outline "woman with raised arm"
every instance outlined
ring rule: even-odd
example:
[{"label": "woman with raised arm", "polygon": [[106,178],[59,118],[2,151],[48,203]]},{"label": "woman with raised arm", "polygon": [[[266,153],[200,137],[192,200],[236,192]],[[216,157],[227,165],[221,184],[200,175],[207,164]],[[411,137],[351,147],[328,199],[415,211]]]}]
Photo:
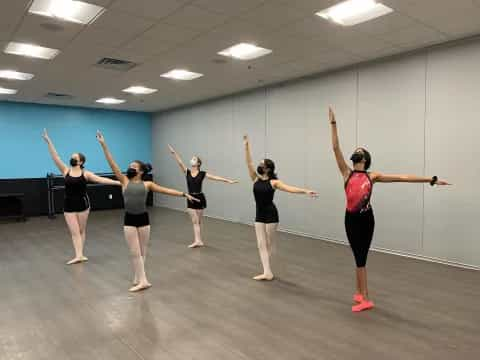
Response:
[{"label": "woman with raised arm", "polygon": [[194,242],[188,247],[191,248],[203,247],[204,243],[202,239],[201,232],[202,219],[204,210],[207,206],[207,202],[204,194],[202,191],[202,185],[205,178],[215,181],[223,182],[229,184],[233,184],[238,183],[238,181],[216,176],[201,170],[202,160],[197,156],[193,156],[190,161],[191,169],[188,169],[183,162],[179,154],[175,151],[171,145],[168,145],[169,151],[173,155],[181,170],[186,176],[187,185],[189,194],[198,198],[201,202],[193,202],[187,199],[187,209],[192,221],[194,233]]},{"label": "woman with raised arm", "polygon": [[255,170],[251,154],[250,144],[247,136],[245,134],[244,139],[246,161],[250,177],[253,182],[253,190],[256,206],[255,228],[257,240],[257,244],[263,268],[263,273],[256,276],[252,279],[271,281],[274,277],[271,267],[270,261],[272,256],[273,243],[279,221],[278,211],[273,201],[275,190],[279,190],[290,193],[297,194],[306,194],[312,197],[317,197],[318,195],[315,191],[296,187],[288,185],[279,180],[275,171],[275,165],[273,161],[269,159],[263,159]]},{"label": "woman with raised arm", "polygon": [[146,205],[147,196],[149,191],[166,194],[172,196],[185,197],[191,201],[198,201],[198,199],[179,191],[162,187],[151,181],[144,181],[144,178],[152,169],[151,165],[138,160],[131,162],[127,170],[127,176],[123,175],[119,167],[116,163],[106,144],[104,137],[100,132],[97,132],[97,138],[102,147],[106,158],[113,172],[122,185],[125,211],[124,222],[124,233],[129,249],[134,272],[133,286],[128,291],[135,292],[140,291],[151,287],[146,275],[145,268],[145,264],[148,244],[150,237],[150,223]]},{"label": "woman with raised arm", "polygon": [[355,259],[356,267],[356,292],[352,298],[355,303],[352,307],[352,312],[359,312],[373,308],[374,304],[370,299],[368,295],[366,263],[369,250],[373,236],[375,223],[374,216],[370,200],[374,183],[390,183],[394,182],[417,183],[428,183],[432,186],[437,185],[451,185],[443,180],[439,180],[437,176],[429,177],[422,177],[411,175],[389,175],[377,172],[367,172],[371,164],[371,154],[362,147],[356,148],[350,159],[353,165],[353,169],[348,166],[341,150],[338,138],[336,120],[333,110],[329,107],[329,119],[331,126],[332,145],[338,167],[343,179],[346,196],[345,226],[347,237]]},{"label": "woman with raised arm", "polygon": [[120,182],[108,178],[100,177],[89,171],[84,170],[84,166],[86,159],[82,153],[73,153],[70,160],[70,167],[67,167],[60,158],[45,128],[42,136],[48,145],[48,149],[53,160],[59,170],[65,181],[64,216],[71,235],[76,257],[66,263],[69,265],[88,261],[83,252],[86,239],[86,230],[90,207],[90,202],[87,193],[87,184],[88,182],[120,186]]}]

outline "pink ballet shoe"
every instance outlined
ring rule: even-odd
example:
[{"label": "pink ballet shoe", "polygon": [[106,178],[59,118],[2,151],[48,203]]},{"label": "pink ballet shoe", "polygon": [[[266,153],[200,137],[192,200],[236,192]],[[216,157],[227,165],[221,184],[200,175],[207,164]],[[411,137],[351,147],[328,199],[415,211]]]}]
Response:
[{"label": "pink ballet shoe", "polygon": [[359,304],[352,306],[352,312],[359,312],[371,309],[374,307],[374,303],[371,301],[367,301],[363,299]]},{"label": "pink ballet shoe", "polygon": [[361,303],[364,299],[362,294],[358,293],[355,293],[353,297],[353,301],[357,303]]}]

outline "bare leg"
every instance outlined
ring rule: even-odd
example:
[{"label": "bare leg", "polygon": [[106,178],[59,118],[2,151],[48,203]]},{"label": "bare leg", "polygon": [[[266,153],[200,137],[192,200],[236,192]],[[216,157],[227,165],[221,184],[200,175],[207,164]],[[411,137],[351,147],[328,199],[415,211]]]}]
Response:
[{"label": "bare leg", "polygon": [[[86,228],[90,210],[88,209],[83,212],[79,213],[77,213],[77,218],[80,229],[80,232],[82,240],[82,255],[84,249],[86,238]],[[82,261],[88,261],[88,257],[82,256]]]},{"label": "bare leg", "polygon": [[190,214],[193,226],[194,234],[194,242],[190,245],[189,246],[190,248],[203,247],[204,245],[201,235],[201,223],[203,214],[203,210],[192,209],[188,209],[189,214]]},{"label": "bare leg", "polygon": [[[145,267],[148,245],[150,238],[150,229],[151,229],[150,225],[142,227],[141,227],[137,229],[138,231],[139,241],[140,245],[140,249],[143,260],[144,266]],[[135,274],[134,282],[134,286],[138,284],[138,281],[137,274]]]},{"label": "bare leg", "polygon": [[263,268],[263,274],[258,275],[253,278],[256,280],[272,280],[274,276],[271,269],[270,264],[270,256],[268,246],[268,241],[267,228],[266,224],[255,222],[255,228],[257,240],[257,244]]},{"label": "bare leg", "polygon": [[367,277],[367,272],[366,267],[359,267],[361,268],[357,268],[357,280],[359,287],[359,292],[363,297],[366,300],[368,300],[368,296]]},{"label": "bare leg", "polygon": [[82,262],[83,254],[82,238],[80,231],[80,226],[78,222],[77,213],[64,213],[64,216],[71,235],[74,248],[75,252],[75,257],[66,264],[70,265]]},{"label": "bare leg", "polygon": [[138,280],[138,284],[132,287],[129,291],[133,292],[142,290],[150,287],[151,285],[147,280],[145,272],[143,259],[141,251],[141,247],[138,232],[136,227],[128,226],[124,226],[124,232],[128,247],[129,247],[131,260],[134,271],[135,276]]}]

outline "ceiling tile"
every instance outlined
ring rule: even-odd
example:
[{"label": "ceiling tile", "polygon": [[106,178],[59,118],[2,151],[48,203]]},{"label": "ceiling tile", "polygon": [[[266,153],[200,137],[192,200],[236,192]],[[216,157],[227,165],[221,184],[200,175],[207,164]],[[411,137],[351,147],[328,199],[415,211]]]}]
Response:
[{"label": "ceiling tile", "polygon": [[133,36],[138,35],[144,32],[150,28],[154,25],[154,21],[136,16],[123,12],[115,10],[108,10],[93,23],[88,27],[92,29],[102,28],[116,30],[120,31],[123,34],[130,34]]},{"label": "ceiling tile", "polygon": [[86,29],[77,36],[73,42],[73,46],[79,46],[84,48],[90,45],[97,46],[104,46],[108,48],[115,48],[127,43],[135,37],[128,31],[124,32],[123,30],[93,27]]},{"label": "ceiling tile", "polygon": [[155,25],[140,36],[144,38],[155,39],[159,41],[167,41],[173,43],[179,43],[187,41],[192,39],[200,34],[201,34],[201,30],[194,30],[189,28],[174,26],[162,22]]},{"label": "ceiling tile", "polygon": [[205,10],[198,7],[192,6],[187,6],[182,8],[170,16],[165,19],[165,22],[171,25],[182,27],[202,30],[206,30],[211,29],[225,22],[229,17],[229,16]]},{"label": "ceiling tile", "polygon": [[228,14],[229,15],[237,15],[242,12],[255,8],[259,6],[267,0],[264,0],[208,0],[195,0],[192,5],[200,7],[210,11]]},{"label": "ceiling tile", "polygon": [[420,24],[412,26],[391,33],[380,35],[381,38],[395,46],[399,46],[409,48],[419,48],[438,43],[448,40],[443,34],[428,27]]},{"label": "ceiling tile", "polygon": [[120,10],[143,17],[157,19],[161,19],[170,15],[192,0],[116,0],[111,7],[111,9]]},{"label": "ceiling tile", "polygon": [[240,17],[248,21],[270,28],[279,28],[287,24],[292,23],[314,15],[306,11],[290,6],[284,4],[277,1],[269,0],[260,6],[250,11],[241,14]]}]

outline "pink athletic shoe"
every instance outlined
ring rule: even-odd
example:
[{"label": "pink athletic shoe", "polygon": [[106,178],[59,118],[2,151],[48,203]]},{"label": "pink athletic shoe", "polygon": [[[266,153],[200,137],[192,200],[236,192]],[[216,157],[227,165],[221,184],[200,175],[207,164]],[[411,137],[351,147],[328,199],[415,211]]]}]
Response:
[{"label": "pink athletic shoe", "polygon": [[359,304],[352,306],[352,312],[359,312],[371,309],[374,307],[374,303],[371,301],[362,300]]},{"label": "pink athletic shoe", "polygon": [[357,303],[361,303],[363,300],[364,299],[362,294],[358,293],[355,293],[353,297],[353,301]]}]

